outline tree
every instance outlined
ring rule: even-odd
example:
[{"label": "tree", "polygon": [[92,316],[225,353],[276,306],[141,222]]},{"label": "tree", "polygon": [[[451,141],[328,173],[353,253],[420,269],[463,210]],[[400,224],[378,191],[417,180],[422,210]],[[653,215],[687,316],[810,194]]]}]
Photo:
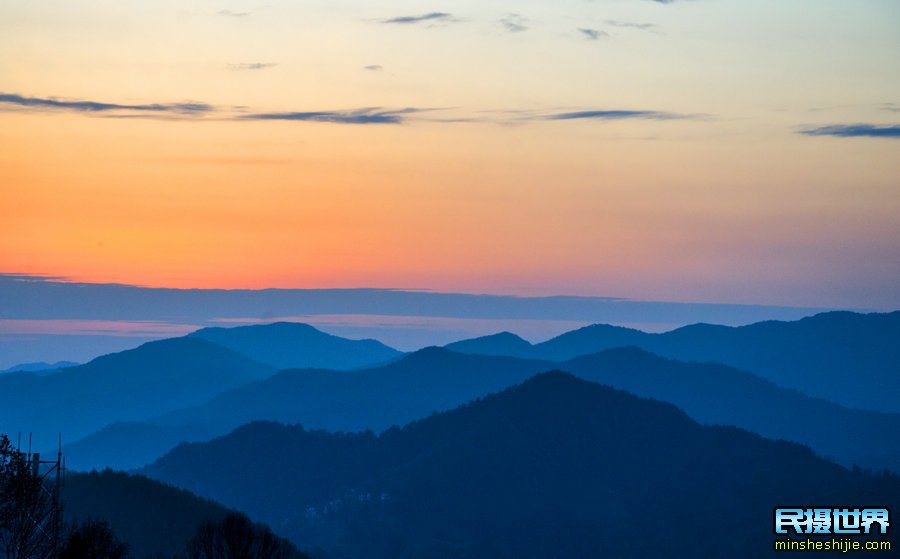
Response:
[{"label": "tree", "polygon": [[0,549],[5,555],[6,559],[47,559],[54,555],[59,521],[52,492],[44,485],[42,477],[24,453],[13,447],[8,437],[4,434],[0,434]]},{"label": "tree", "polygon": [[188,558],[193,559],[301,559],[305,557],[290,543],[272,533],[268,527],[260,524],[254,524],[246,515],[239,513],[229,513],[220,522],[208,522],[198,527],[193,538],[188,545]]},{"label": "tree", "polygon": [[96,521],[88,520],[75,528],[70,534],[65,545],[60,552],[59,559],[125,559],[129,553],[128,545],[120,541],[106,521]]}]

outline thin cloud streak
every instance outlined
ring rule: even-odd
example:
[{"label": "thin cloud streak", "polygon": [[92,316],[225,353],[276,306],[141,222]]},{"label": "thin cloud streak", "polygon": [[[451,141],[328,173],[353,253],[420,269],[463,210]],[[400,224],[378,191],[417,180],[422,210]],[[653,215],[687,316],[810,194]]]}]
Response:
[{"label": "thin cloud streak", "polygon": [[824,126],[802,130],[798,133],[808,136],[827,136],[847,138],[856,137],[881,138],[900,139],[900,125],[878,125],[858,123],[859,124],[844,124]]},{"label": "thin cloud streak", "polygon": [[[255,112],[245,107],[223,107],[197,102],[132,104],[110,103],[87,100],[62,100],[55,98],[28,97],[16,94],[0,93],[0,111],[5,106],[12,110],[45,112],[49,113],[68,112],[88,114],[111,118],[150,118],[160,120],[183,120],[187,118],[200,120],[263,121],[287,121],[347,124],[404,124],[412,120],[423,122],[441,122],[445,123],[484,122],[499,124],[520,124],[532,121],[607,120],[641,119],[650,120],[706,119],[707,115],[683,114],[652,110],[594,109],[549,113],[530,110],[480,111],[478,116],[469,116],[464,113],[440,117],[425,118],[418,113],[451,110],[447,108],[422,108],[410,107],[402,108],[366,107],[346,110]],[[364,68],[369,71],[380,71],[379,65]]]},{"label": "thin cloud streak", "polygon": [[425,14],[413,16],[401,16],[380,20],[381,23],[388,24],[414,24],[431,21],[441,21],[445,22],[452,21],[452,15],[444,12],[431,12]]},{"label": "thin cloud streak", "polygon": [[274,67],[278,64],[274,63],[255,62],[253,63],[246,63],[232,64],[228,67],[233,70],[260,70]]},{"label": "thin cloud streak", "polygon": [[109,103],[85,100],[62,100],[55,98],[48,98],[28,97],[16,94],[0,93],[0,104],[21,108],[37,110],[52,110],[97,113],[116,111],[123,111],[147,113],[176,113],[184,115],[193,115],[209,113],[215,110],[211,105],[196,102],[137,104],[127,104]]},{"label": "thin cloud streak", "polygon": [[629,28],[641,30],[651,32],[656,32],[657,25],[648,23],[642,23],[622,21],[612,20],[605,20],[605,23],[610,26],[620,28]]},{"label": "thin cloud streak", "polygon": [[582,111],[565,112],[537,117],[542,120],[549,120],[553,121],[590,119],[599,120],[649,119],[652,120],[685,120],[698,118],[698,115],[690,115],[648,110],[586,110]]},{"label": "thin cloud streak", "polygon": [[390,110],[375,107],[359,109],[348,111],[325,111],[291,112],[261,113],[238,116],[235,120],[269,120],[319,122],[347,124],[401,124],[405,122],[407,115],[420,112],[424,109],[410,108]]}]

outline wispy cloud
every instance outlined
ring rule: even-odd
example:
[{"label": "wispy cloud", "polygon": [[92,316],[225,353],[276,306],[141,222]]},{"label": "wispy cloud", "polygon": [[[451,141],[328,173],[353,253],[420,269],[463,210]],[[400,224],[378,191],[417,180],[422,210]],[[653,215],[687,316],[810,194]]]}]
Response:
[{"label": "wispy cloud", "polygon": [[877,125],[860,123],[858,124],[847,124],[831,125],[804,129],[798,133],[809,136],[828,136],[848,138],[853,137],[883,138],[900,139],[900,125]]},{"label": "wispy cloud", "polygon": [[401,16],[380,20],[381,23],[390,24],[416,24],[426,22],[449,22],[454,20],[451,14],[443,12],[431,12],[425,14],[410,16]]},{"label": "wispy cloud", "polygon": [[601,30],[594,29],[590,28],[579,28],[578,31],[588,40],[595,41],[604,38],[609,37],[609,34]]},{"label": "wispy cloud", "polygon": [[237,120],[272,120],[318,122],[349,124],[400,124],[406,121],[407,116],[413,113],[421,112],[425,109],[410,108],[398,109],[387,109],[375,107],[343,111],[281,112],[248,114],[236,117]]},{"label": "wispy cloud", "polygon": [[882,110],[893,112],[900,112],[900,105],[899,105],[895,103],[884,103],[882,106]]},{"label": "wispy cloud", "polygon": [[363,69],[368,71],[379,72],[383,70],[383,66],[376,64],[371,65],[363,66]]},{"label": "wispy cloud", "polygon": [[529,20],[519,14],[511,13],[500,19],[500,23],[508,32],[513,33],[522,32],[528,30],[529,28],[528,24]]},{"label": "wispy cloud", "polygon": [[243,63],[233,64],[229,65],[229,69],[236,70],[260,70],[274,67],[278,64],[274,63],[252,62],[254,63]]},{"label": "wispy cloud", "polygon": [[542,120],[577,120],[582,119],[605,120],[642,119],[659,120],[679,120],[698,119],[704,117],[701,115],[692,115],[650,110],[612,110],[603,109],[599,110],[587,110],[568,112],[562,112],[537,117]]},{"label": "wispy cloud", "polygon": [[612,20],[605,20],[605,23],[610,26],[620,28],[629,28],[652,32],[656,31],[657,25],[649,23],[643,23],[622,21]]},{"label": "wispy cloud", "polygon": [[225,9],[223,9],[218,12],[218,15],[227,17],[238,18],[244,18],[249,16],[251,12],[237,12]]},{"label": "wispy cloud", "polygon": [[215,110],[211,105],[195,102],[138,104],[128,104],[110,103],[86,100],[69,100],[53,98],[28,97],[16,94],[0,93],[0,105],[22,109],[39,110],[71,111],[93,113],[132,112],[130,113],[197,115],[209,113]]},{"label": "wispy cloud", "polygon": [[[285,121],[348,124],[404,124],[410,122],[459,123],[493,123],[503,125],[518,125],[538,121],[604,120],[644,119],[649,120],[708,119],[709,115],[692,115],[653,110],[611,109],[590,109],[550,112],[542,112],[531,109],[478,111],[474,113],[458,108],[400,108],[370,107],[342,110],[329,110],[264,112],[243,106],[218,106],[197,102],[129,104],[67,99],[30,97],[8,93],[0,93],[0,109],[54,113],[59,112],[70,112],[101,115],[108,118],[150,118],[160,120],[176,120],[190,118],[199,120],[238,121]],[[363,67],[368,71],[379,71],[381,66],[374,65]],[[421,114],[439,112],[439,116]]]}]

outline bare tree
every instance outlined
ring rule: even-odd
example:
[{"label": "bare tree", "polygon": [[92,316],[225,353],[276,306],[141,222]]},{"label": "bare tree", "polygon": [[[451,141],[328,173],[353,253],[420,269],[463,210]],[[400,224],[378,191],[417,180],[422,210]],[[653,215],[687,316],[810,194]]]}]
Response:
[{"label": "bare tree", "polygon": [[8,436],[0,433],[0,548],[5,554],[6,559],[51,559],[54,554],[60,519],[56,511],[53,493],[45,486],[35,463],[29,462],[28,457],[12,446]]}]

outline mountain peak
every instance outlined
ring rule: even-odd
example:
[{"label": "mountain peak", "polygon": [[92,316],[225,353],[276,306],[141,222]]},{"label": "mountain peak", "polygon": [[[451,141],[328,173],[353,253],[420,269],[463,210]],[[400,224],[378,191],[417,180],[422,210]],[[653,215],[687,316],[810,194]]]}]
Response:
[{"label": "mountain peak", "polygon": [[494,334],[459,341],[444,346],[448,349],[462,353],[488,355],[499,355],[525,357],[529,355],[533,345],[519,336],[507,331]]},{"label": "mountain peak", "polygon": [[296,368],[325,368],[347,370],[382,363],[399,356],[400,352],[375,340],[353,340],[326,333],[308,324],[295,322],[277,322],[269,324],[248,325],[230,328],[216,327],[200,329],[187,337],[207,340],[281,369]]},{"label": "mountain peak", "polygon": [[186,337],[192,337],[205,338],[209,336],[225,332],[237,333],[238,332],[253,332],[269,334],[275,334],[287,332],[294,333],[301,333],[311,335],[318,334],[324,336],[331,336],[309,324],[300,322],[279,321],[273,323],[245,325],[232,327],[206,327],[191,333]]}]

